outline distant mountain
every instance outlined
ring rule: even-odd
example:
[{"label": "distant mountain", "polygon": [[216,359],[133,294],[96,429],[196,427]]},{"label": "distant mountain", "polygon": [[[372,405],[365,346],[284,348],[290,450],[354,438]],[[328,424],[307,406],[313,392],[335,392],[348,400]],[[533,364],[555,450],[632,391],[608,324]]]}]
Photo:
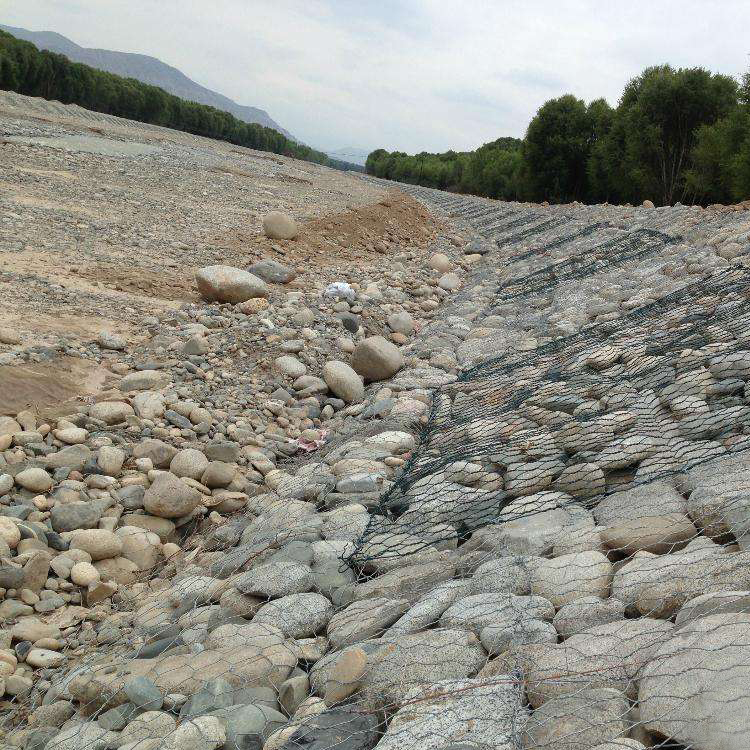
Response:
[{"label": "distant mountain", "polygon": [[325,153],[330,157],[334,159],[364,166],[370,151],[364,149],[353,147],[347,147],[332,151],[326,151]]},{"label": "distant mountain", "polygon": [[37,32],[0,24],[0,29],[16,37],[30,42],[39,48],[62,54],[75,62],[83,63],[95,68],[119,75],[136,79],[145,83],[158,86],[170,93],[185,99],[208,105],[230,113],[242,121],[259,124],[276,130],[291,139],[297,140],[269,116],[264,110],[251,106],[240,105],[223,95],[197,84],[180,71],[156,58],[145,55],[81,47],[69,39],[55,32],[43,31]]}]

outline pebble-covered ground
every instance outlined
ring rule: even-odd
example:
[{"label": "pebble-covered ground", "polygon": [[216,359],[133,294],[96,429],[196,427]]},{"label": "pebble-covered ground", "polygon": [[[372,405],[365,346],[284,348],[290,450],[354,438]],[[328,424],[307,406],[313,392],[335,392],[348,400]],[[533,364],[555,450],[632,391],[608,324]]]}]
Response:
[{"label": "pebble-covered ground", "polygon": [[0,230],[0,675],[3,748],[170,750],[442,750],[546,748],[550,750],[738,750],[750,746],[750,569],[748,554],[750,455],[750,212],[745,208],[558,206],[502,203],[395,185],[5,93],[0,98],[2,180]]}]

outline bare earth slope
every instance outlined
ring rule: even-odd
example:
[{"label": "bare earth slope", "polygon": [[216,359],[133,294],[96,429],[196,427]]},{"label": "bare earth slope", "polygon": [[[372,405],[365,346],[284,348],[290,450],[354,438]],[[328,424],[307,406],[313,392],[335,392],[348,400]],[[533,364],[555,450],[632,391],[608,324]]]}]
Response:
[{"label": "bare earth slope", "polygon": [[[104,328],[137,340],[142,333],[142,319],[198,299],[193,275],[198,267],[220,263],[245,267],[267,255],[299,269],[295,288],[303,288],[310,277],[319,280],[322,267],[333,281],[357,268],[357,274],[382,262],[382,253],[392,253],[398,238],[411,236],[421,243],[432,231],[423,209],[403,195],[395,201],[397,211],[380,203],[385,191],[331,169],[122,120],[40,100],[4,93],[0,99],[0,112],[5,117],[0,155],[0,194],[5,219],[0,226],[0,297],[14,302],[5,308],[3,325],[20,337],[18,348],[64,341],[73,344],[92,340]],[[261,217],[271,209],[287,211],[304,226],[300,240],[271,242],[261,234]]]}]

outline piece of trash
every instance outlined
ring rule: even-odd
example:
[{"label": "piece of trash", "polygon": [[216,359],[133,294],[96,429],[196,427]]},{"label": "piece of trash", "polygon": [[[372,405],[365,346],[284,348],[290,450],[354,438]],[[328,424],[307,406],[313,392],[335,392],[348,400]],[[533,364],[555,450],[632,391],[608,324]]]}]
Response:
[{"label": "piece of trash", "polygon": [[322,430],[320,433],[320,438],[316,440],[309,440],[302,437],[289,441],[299,449],[309,453],[320,448],[324,444],[329,430]]},{"label": "piece of trash", "polygon": [[344,299],[348,301],[354,301],[356,297],[356,294],[354,290],[347,282],[340,281],[338,282],[334,282],[328,285],[322,295],[327,298],[333,298]]}]

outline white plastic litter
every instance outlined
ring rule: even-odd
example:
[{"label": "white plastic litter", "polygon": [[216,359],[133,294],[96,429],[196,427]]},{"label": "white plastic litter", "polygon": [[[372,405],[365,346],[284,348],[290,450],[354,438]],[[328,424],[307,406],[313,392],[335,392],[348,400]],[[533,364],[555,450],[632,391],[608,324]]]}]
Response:
[{"label": "white plastic litter", "polygon": [[327,298],[335,298],[344,299],[348,301],[354,301],[356,294],[354,290],[347,282],[340,281],[329,284],[322,295]]}]

